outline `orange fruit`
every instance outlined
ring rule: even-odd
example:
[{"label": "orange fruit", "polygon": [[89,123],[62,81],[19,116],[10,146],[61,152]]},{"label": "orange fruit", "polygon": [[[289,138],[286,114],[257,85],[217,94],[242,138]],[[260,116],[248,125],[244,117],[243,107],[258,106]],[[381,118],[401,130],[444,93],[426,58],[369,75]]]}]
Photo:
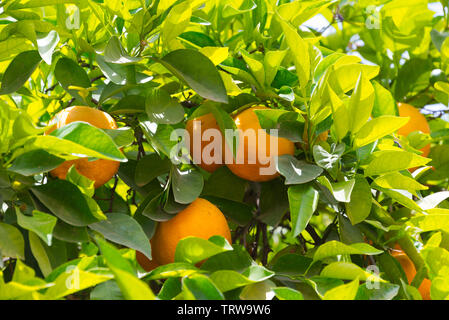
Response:
[{"label": "orange fruit", "polygon": [[[419,131],[426,134],[430,134],[430,128],[428,123],[424,115],[420,113],[419,109],[416,108],[408,104],[402,103],[398,103],[399,116],[404,117],[410,117],[409,121],[402,127],[397,131],[398,134],[406,137],[411,133],[415,131]],[[430,144],[429,144],[419,150],[423,152],[420,156],[427,157],[430,152]]]},{"label": "orange fruit", "polygon": [[[236,159],[227,160],[227,165],[234,174],[244,179],[252,181],[268,181],[275,178],[279,175],[274,168],[273,173],[269,174],[260,172],[263,168],[268,169],[270,165],[274,166],[273,159],[275,156],[279,156],[287,154],[293,155],[295,150],[293,142],[285,138],[270,137],[265,131],[261,131],[261,127],[257,116],[254,110],[266,109],[270,109],[263,106],[256,106],[245,110],[237,115],[234,119],[237,129],[241,130],[239,137],[239,142],[236,154]],[[277,139],[278,148],[273,153],[270,149],[270,139]],[[226,147],[227,154],[232,155],[231,151]],[[259,145],[259,141],[265,141],[265,145]],[[259,158],[259,153],[261,154],[264,159]],[[253,137],[250,132],[254,133]]]},{"label": "orange fruit", "polygon": [[145,271],[149,272],[158,267],[159,265],[158,263],[153,260],[148,259],[144,254],[139,251],[136,251],[136,259],[139,264]]},{"label": "orange fruit", "polygon": [[[223,166],[223,140],[221,132],[217,122],[215,118],[212,113],[209,113],[193,119],[187,121],[186,125],[186,129],[190,137],[190,153],[193,159],[194,155],[194,137],[198,136],[201,142],[200,151],[201,159],[197,160],[201,162],[196,165],[211,173],[218,169],[219,167]],[[204,132],[209,129],[213,129],[218,131],[220,135],[219,146],[220,144],[220,154],[215,156],[215,148],[212,146],[217,143],[215,141],[216,136],[211,136],[209,141],[203,141],[202,137],[203,137]],[[203,159],[203,152],[206,147],[204,155],[205,158],[209,156],[211,157],[210,161],[211,163],[206,163],[205,159]],[[213,161],[215,157],[219,158],[221,160],[219,162]]]},{"label": "orange fruit", "polygon": [[[410,285],[416,275],[417,271],[412,261],[400,247],[400,246],[396,244],[395,248],[392,252],[392,256],[398,260],[402,267],[406,275],[407,279]],[[429,279],[425,278],[422,282],[418,289],[424,301],[425,300],[431,300],[430,296],[430,292],[431,282]]]},{"label": "orange fruit", "polygon": [[217,207],[205,199],[198,198],[173,218],[167,221],[159,223],[152,239],[151,238],[153,260],[158,264],[162,265],[174,262],[176,247],[179,241],[184,238],[190,236],[207,239],[215,235],[223,236],[231,244],[231,233],[225,217]]},{"label": "orange fruit", "polygon": [[[94,181],[95,188],[100,187],[112,178],[117,173],[120,163],[116,161],[101,159],[90,161],[86,158],[77,159],[66,161],[56,168],[50,171],[51,175],[60,179],[65,179],[68,171],[73,164],[77,171],[82,175]],[[105,129],[118,129],[115,120],[108,114],[102,111],[90,107],[80,106],[74,106],[65,109],[58,113],[52,121],[55,124],[45,133],[47,134],[72,122],[79,121],[84,121],[98,128]]]}]

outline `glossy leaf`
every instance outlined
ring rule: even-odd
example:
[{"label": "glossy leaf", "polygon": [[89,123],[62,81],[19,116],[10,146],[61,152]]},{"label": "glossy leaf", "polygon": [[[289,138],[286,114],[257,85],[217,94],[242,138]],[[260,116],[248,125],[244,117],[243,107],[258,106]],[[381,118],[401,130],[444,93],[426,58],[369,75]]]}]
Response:
[{"label": "glossy leaf", "polygon": [[177,77],[188,85],[203,98],[218,102],[227,103],[228,101],[226,90],[224,86],[223,81],[217,70],[211,61],[202,54],[193,50],[183,49],[173,51],[162,58],[161,63],[173,73]]},{"label": "glossy leaf", "polygon": [[25,51],[16,56],[10,64],[4,73],[2,78],[0,90],[0,95],[10,94],[20,89],[24,84],[30,77],[41,61],[41,58],[38,51]]}]

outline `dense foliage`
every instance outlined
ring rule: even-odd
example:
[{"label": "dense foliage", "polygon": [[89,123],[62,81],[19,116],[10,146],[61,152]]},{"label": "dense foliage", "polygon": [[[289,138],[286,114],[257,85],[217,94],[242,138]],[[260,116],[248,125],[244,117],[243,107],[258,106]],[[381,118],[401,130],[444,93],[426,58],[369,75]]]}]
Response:
[{"label": "dense foliage", "polygon": [[[238,0],[4,0],[0,2],[0,224],[0,299],[420,299],[426,295],[417,288],[430,281],[431,299],[449,298],[449,119],[448,115],[449,91],[449,6],[446,0],[432,5],[439,12],[431,11],[427,0],[334,1]],[[212,112],[221,130],[235,129],[234,115],[256,104],[270,107],[256,112],[261,128],[279,130],[279,135],[295,143],[295,154],[277,157],[276,167],[281,176],[266,182],[254,182],[239,178],[224,165],[210,173],[194,164],[181,162],[170,150],[179,142],[170,138],[174,131],[184,128],[189,119]],[[221,236],[204,239],[188,237],[178,243],[175,261],[145,272],[136,260],[136,250],[151,259],[150,240],[159,222],[170,220],[198,197],[206,199],[223,211],[232,232],[232,245]],[[106,184],[94,189],[94,182],[71,167],[64,180],[48,174],[63,162],[81,157],[121,162],[117,174]],[[118,129],[101,129],[79,120],[49,133],[52,117],[69,106],[89,106],[109,113],[118,124]],[[431,131],[399,135],[396,131],[414,119],[399,116],[398,102],[411,104],[425,114]],[[393,253],[403,252],[412,264],[406,268]],[[430,143],[429,156],[419,151]],[[317,29],[317,19],[328,24]]]}]

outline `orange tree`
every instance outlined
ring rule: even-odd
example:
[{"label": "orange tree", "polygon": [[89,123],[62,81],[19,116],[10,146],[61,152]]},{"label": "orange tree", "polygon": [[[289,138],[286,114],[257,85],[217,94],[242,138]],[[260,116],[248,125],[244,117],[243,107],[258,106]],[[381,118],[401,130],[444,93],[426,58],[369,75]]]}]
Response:
[{"label": "orange tree", "polygon": [[[429,8],[428,1],[342,1],[204,0],[80,1],[8,0],[0,2],[0,299],[447,299],[449,295],[449,190],[449,133],[448,28],[447,1]],[[255,141],[238,129],[258,129]],[[216,129],[203,141],[187,141],[187,137],[205,137],[209,129]],[[214,163],[196,161],[208,153]],[[249,157],[238,163],[239,154],[247,152]]]}]

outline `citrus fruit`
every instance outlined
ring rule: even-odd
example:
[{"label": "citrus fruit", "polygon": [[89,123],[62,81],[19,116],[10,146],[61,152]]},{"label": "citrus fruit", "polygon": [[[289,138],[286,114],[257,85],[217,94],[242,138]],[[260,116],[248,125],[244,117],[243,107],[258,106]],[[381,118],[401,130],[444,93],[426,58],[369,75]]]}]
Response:
[{"label": "citrus fruit", "polygon": [[[412,261],[400,247],[399,245],[396,245],[394,250],[392,251],[392,255],[401,265],[406,275],[407,279],[410,285],[416,275],[417,271]],[[430,292],[431,282],[430,280],[426,278],[422,282],[418,289],[424,301],[425,300],[431,300],[430,296]]]},{"label": "citrus fruit", "polygon": [[[94,187],[97,188],[101,186],[111,179],[117,172],[119,167],[119,162],[105,159],[101,159],[90,161],[86,158],[77,159],[66,161],[56,168],[50,171],[51,175],[60,179],[65,179],[68,171],[73,164],[77,171],[82,175],[94,181]],[[102,111],[90,107],[80,106],[74,106],[65,109],[58,113],[52,121],[55,124],[45,133],[47,134],[70,123],[77,121],[81,121],[86,122],[98,128],[105,129],[117,129],[116,123],[110,115]]]},{"label": "citrus fruit", "polygon": [[[200,139],[201,142],[198,156],[202,157],[198,161],[197,165],[211,173],[223,165],[223,140],[220,129],[215,118],[212,113],[209,113],[190,120],[186,124],[186,129],[190,138],[190,154],[195,161],[194,154],[195,150],[194,145],[196,139]],[[215,154],[218,148],[212,148],[218,142],[214,141],[217,137],[212,134],[203,140],[203,135],[207,129],[214,129],[209,132],[214,132],[220,135],[218,145],[220,146],[219,150],[219,154]],[[205,135],[208,135],[207,131]]]},{"label": "citrus fruit", "polygon": [[[402,103],[398,103],[399,116],[404,117],[410,117],[409,121],[402,127],[397,131],[398,134],[407,137],[411,132],[419,131],[426,134],[430,134],[430,128],[425,116],[420,113],[419,109],[416,108],[408,104]],[[427,157],[430,152],[430,144],[429,144],[419,150],[423,152],[420,156]]]},{"label": "citrus fruit", "polygon": [[162,265],[174,262],[176,247],[179,241],[184,238],[190,236],[207,239],[215,235],[223,236],[231,244],[231,234],[226,219],[220,210],[206,199],[198,198],[183,210],[177,213],[175,217],[167,221],[159,223],[152,239],[151,238],[153,260],[158,264]]},{"label": "citrus fruit", "polygon": [[[263,106],[256,106],[247,109],[237,115],[234,119],[237,129],[241,130],[239,136],[239,141],[235,159],[226,159],[226,163],[230,170],[236,175],[244,179],[252,181],[268,181],[274,179],[279,175],[275,170],[273,161],[275,156],[279,156],[287,154],[294,155],[294,143],[285,138],[270,137],[270,135],[263,131],[259,123],[258,117],[254,111],[257,110],[270,109]],[[277,150],[270,150],[270,139],[275,139],[278,146]],[[270,168],[269,173],[260,171],[262,169],[267,169]],[[226,147],[227,154],[232,154],[230,150]],[[273,169],[271,171],[270,164]],[[261,142],[265,142],[260,145]]]}]

